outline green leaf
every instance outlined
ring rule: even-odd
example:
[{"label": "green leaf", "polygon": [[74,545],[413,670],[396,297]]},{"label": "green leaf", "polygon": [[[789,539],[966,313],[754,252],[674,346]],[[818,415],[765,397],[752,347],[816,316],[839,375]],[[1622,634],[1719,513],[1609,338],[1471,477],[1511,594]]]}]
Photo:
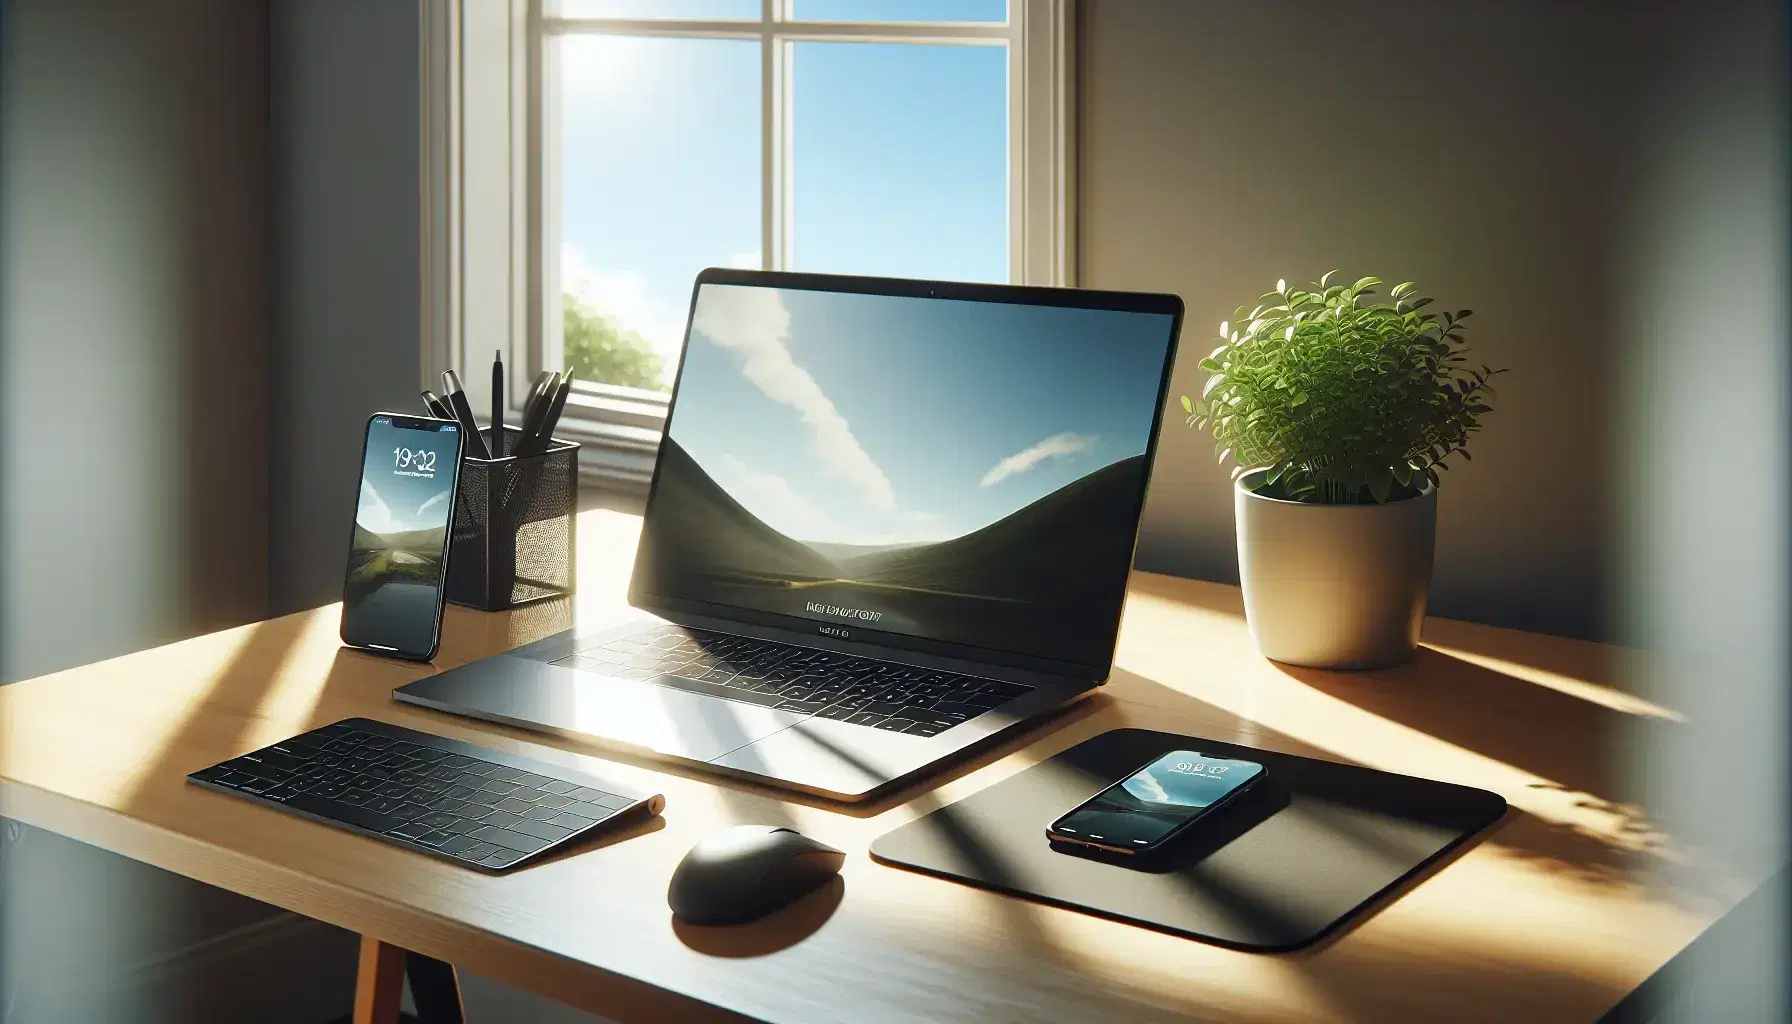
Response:
[{"label": "green leaf", "polygon": [[1219,332],[1219,336],[1222,338],[1228,338],[1230,331],[1230,322],[1223,320],[1220,325]]},{"label": "green leaf", "polygon": [[1290,407],[1297,407],[1306,403],[1308,397],[1306,393],[1297,391],[1294,395],[1290,403]]},{"label": "green leaf", "polygon": [[1211,373],[1218,373],[1222,372],[1222,368],[1220,364],[1211,357],[1201,359],[1198,365],[1198,367]]},{"label": "green leaf", "polygon": [[1188,396],[1184,394],[1181,398],[1181,404],[1185,412],[1193,413],[1193,400]]}]

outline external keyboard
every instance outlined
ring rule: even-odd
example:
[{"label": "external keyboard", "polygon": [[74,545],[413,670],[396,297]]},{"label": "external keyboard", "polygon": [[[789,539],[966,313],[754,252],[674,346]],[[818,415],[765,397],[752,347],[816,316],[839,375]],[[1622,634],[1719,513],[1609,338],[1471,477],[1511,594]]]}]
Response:
[{"label": "external keyboard", "polygon": [[625,679],[651,680],[672,687],[776,709],[919,736],[932,736],[1031,692],[1030,686],[668,624],[630,634],[559,660],[558,664]]},{"label": "external keyboard", "polygon": [[501,753],[358,717],[332,724],[188,775],[192,783],[254,800],[327,823],[486,870],[509,869],[624,819],[658,814],[664,797],[632,793],[598,778],[534,760]]}]

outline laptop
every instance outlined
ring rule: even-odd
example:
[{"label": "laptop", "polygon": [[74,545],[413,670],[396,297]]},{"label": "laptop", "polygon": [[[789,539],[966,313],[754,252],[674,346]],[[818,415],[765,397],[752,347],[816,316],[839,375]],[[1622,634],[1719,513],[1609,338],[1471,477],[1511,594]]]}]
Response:
[{"label": "laptop", "polygon": [[394,692],[399,701],[548,733],[641,749],[723,773],[838,800],[868,800],[1088,694],[1108,678],[1182,314],[1180,299],[1167,295],[714,269],[696,278],[686,336],[647,503],[628,599],[642,620],[600,631],[574,629],[407,685]]}]

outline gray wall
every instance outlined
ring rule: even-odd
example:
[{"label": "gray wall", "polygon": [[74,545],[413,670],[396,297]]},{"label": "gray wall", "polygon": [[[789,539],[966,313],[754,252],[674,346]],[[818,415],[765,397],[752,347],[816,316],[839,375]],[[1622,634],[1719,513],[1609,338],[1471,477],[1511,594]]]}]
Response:
[{"label": "gray wall", "polygon": [[20,678],[263,617],[267,592],[265,208],[266,147],[266,11],[256,3],[17,2],[6,7],[0,85],[0,406],[6,514],[0,525],[0,681]]},{"label": "gray wall", "polygon": [[[1750,875],[1781,869],[1788,857],[1792,691],[1788,686],[1789,526],[1792,521],[1792,200],[1787,7],[1772,0],[1708,0],[1654,19],[1659,32],[1648,81],[1634,97],[1642,122],[1624,195],[1619,294],[1611,463],[1618,500],[1616,598],[1623,642],[1651,653],[1630,662],[1625,684],[1686,716],[1684,726],[1664,731],[1633,721],[1622,750],[1622,773],[1683,849],[1698,850],[1673,881],[1713,889],[1729,869]],[[1758,913],[1733,915],[1728,928],[1677,967],[1673,1021],[1788,1020],[1788,908],[1783,884]]]},{"label": "gray wall", "polygon": [[418,4],[405,0],[273,0],[272,10],[272,164],[270,207],[273,225],[270,473],[272,603],[278,613],[339,600],[364,423],[374,410],[416,410],[421,386],[419,188],[420,138]]},{"label": "gray wall", "polygon": [[[1189,315],[1172,394],[1197,394],[1218,324],[1283,278],[1305,282],[1337,267],[1348,280],[1366,274],[1417,281],[1445,307],[1476,310],[1470,333],[1482,360],[1509,368],[1470,464],[1453,466],[1441,491],[1434,613],[1585,637],[1607,632],[1602,593],[1611,554],[1611,490],[1606,465],[1613,324],[1614,186],[1624,180],[1626,98],[1640,75],[1628,28],[1603,5],[1542,0],[1365,0],[1341,9],[1327,0],[1189,1],[1088,0],[1081,28],[1080,280],[1085,286],[1168,290],[1184,296]],[[1138,552],[1140,568],[1233,582],[1236,568],[1228,471],[1214,462],[1211,440],[1172,415],[1166,424]]]},{"label": "gray wall", "polygon": [[[265,4],[232,0],[11,0],[0,12],[0,378],[0,450],[0,682],[81,664],[265,616],[267,608],[267,12]],[[0,838],[0,1004],[6,1021],[323,1020],[346,1009],[352,950],[341,935],[260,904],[8,821]]]}]

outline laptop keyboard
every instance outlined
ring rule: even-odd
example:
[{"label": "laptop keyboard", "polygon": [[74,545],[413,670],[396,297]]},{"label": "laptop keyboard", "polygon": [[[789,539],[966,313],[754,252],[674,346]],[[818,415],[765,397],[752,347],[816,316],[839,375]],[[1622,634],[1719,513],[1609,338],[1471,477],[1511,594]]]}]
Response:
[{"label": "laptop keyboard", "polygon": [[191,782],[258,801],[428,853],[489,870],[504,870],[595,830],[635,809],[655,814],[664,800],[615,792],[616,787],[563,768],[365,719],[351,719],[326,726],[191,774]]},{"label": "laptop keyboard", "polygon": [[615,639],[554,663],[626,679],[648,680],[685,690],[846,723],[919,736],[936,735],[1032,691],[1030,686],[686,627],[660,626]]}]

